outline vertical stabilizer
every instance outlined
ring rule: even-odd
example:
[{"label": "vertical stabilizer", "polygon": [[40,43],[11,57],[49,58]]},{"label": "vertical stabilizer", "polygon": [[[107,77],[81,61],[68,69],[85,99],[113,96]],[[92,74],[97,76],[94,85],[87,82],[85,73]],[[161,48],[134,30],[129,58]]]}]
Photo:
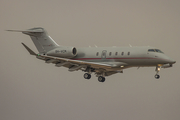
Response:
[{"label": "vertical stabilizer", "polygon": [[7,31],[21,32],[30,36],[37,49],[39,52],[40,53],[45,53],[59,46],[54,40],[50,37],[45,29],[40,27],[36,27],[38,28],[33,28],[25,30],[9,30]]},{"label": "vertical stabilizer", "polygon": [[21,32],[30,36],[37,49],[39,52],[40,53],[45,53],[57,47],[58,46],[59,46],[48,34],[44,28],[34,28],[30,29],[26,30],[28,31]]}]

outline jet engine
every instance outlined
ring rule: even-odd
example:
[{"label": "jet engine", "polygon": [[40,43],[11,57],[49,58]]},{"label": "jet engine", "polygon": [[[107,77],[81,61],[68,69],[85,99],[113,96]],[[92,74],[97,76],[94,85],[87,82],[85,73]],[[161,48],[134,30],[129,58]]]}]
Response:
[{"label": "jet engine", "polygon": [[47,55],[52,56],[66,58],[72,58],[76,56],[77,54],[77,49],[74,47],[69,47],[61,46],[63,47],[59,47],[52,50],[46,53]]}]

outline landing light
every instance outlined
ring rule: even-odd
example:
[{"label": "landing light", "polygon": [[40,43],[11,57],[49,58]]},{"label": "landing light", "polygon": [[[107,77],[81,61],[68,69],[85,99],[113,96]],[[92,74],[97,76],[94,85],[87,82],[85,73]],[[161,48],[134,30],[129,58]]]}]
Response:
[{"label": "landing light", "polygon": [[123,67],[125,66],[120,66]]},{"label": "landing light", "polygon": [[163,64],[158,64],[158,66],[163,66]]}]

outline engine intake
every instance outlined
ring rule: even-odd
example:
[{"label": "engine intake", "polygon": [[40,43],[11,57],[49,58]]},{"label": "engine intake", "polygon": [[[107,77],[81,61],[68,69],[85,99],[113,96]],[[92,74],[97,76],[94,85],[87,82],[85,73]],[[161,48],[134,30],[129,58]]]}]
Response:
[{"label": "engine intake", "polygon": [[74,47],[60,47],[56,48],[48,52],[47,51],[47,55],[52,56],[66,58],[72,58],[76,56],[77,54],[77,49]]}]

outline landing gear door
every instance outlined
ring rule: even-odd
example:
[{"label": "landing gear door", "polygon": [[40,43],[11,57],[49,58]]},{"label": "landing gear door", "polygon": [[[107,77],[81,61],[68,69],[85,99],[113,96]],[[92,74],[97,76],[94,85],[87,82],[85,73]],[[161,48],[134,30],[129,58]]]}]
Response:
[{"label": "landing gear door", "polygon": [[106,55],[107,51],[105,50],[103,50],[102,53],[101,57],[102,59],[106,59]]}]

